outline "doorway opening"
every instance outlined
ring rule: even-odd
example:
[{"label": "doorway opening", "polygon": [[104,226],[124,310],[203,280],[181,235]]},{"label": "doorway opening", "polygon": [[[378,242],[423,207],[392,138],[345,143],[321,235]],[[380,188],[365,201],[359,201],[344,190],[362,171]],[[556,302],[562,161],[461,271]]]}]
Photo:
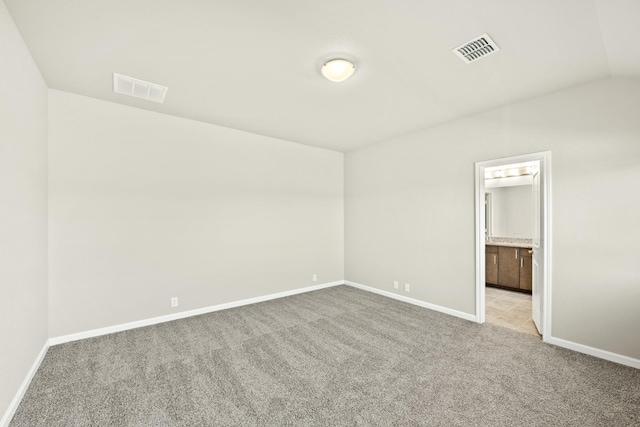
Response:
[{"label": "doorway opening", "polygon": [[[487,321],[534,334],[538,332],[545,342],[551,333],[551,220],[550,216],[551,188],[551,152],[543,152],[479,162],[475,164],[476,180],[475,202],[476,208],[476,317],[478,324]],[[528,312],[533,322],[525,318]]]}]

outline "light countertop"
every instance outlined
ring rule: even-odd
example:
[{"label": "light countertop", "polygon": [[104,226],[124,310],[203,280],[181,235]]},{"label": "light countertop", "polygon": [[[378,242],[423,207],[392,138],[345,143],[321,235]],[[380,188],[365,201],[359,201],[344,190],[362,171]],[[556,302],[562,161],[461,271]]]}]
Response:
[{"label": "light countertop", "polygon": [[532,249],[532,239],[523,238],[503,237],[493,237],[485,241],[486,245],[499,246],[512,247]]}]

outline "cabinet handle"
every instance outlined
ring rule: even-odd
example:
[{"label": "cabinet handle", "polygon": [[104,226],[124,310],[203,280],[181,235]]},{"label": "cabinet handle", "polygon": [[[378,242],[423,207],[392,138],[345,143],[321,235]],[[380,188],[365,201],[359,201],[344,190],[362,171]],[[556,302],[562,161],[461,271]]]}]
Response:
[{"label": "cabinet handle", "polygon": [[523,262],[524,258],[520,258],[520,265],[521,263],[520,267],[523,268]]},{"label": "cabinet handle", "polygon": [[515,252],[515,257],[517,260],[518,256],[518,249],[516,249]]},{"label": "cabinet handle", "polygon": [[496,260],[497,256],[495,254],[493,257],[493,264],[495,265],[496,264]]}]

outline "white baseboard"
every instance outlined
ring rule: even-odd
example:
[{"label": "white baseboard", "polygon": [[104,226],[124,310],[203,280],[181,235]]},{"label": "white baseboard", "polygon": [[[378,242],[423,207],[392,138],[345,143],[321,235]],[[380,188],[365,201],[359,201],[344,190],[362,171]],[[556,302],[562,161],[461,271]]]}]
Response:
[{"label": "white baseboard", "polygon": [[476,320],[476,316],[471,314],[466,313],[419,300],[379,289],[354,282],[345,280],[344,283],[350,286],[387,297],[402,301],[408,303],[439,312],[475,322]]},{"label": "white baseboard", "polygon": [[[584,345],[551,336],[544,342],[554,345],[617,363],[635,368],[640,370],[640,360],[630,357]],[[454,316],[471,321],[476,321],[476,316],[419,300],[357,283],[344,280],[345,284],[353,287],[398,300]]]},{"label": "white baseboard", "polygon": [[62,336],[54,337],[49,339],[49,345],[55,345],[113,333],[161,323],[185,318],[241,306],[262,302],[326,288],[344,284],[344,281],[339,281],[331,282],[262,296],[205,307],[147,319],[81,332]]},{"label": "white baseboard", "polygon": [[[322,289],[345,284],[363,290],[439,312],[475,322],[476,316],[387,291],[345,280],[326,283],[237,301],[236,301],[137,321],[51,338],[46,341],[28,373],[0,422],[0,427],[8,426],[45,355],[50,346],[127,330],[227,309],[266,301]],[[550,336],[546,342],[558,346],[635,368],[640,370],[640,360],[558,338]]]},{"label": "white baseboard", "polygon": [[638,369],[640,369],[640,359],[638,359],[603,350],[585,345],[551,336],[546,341],[546,343],[554,345],[603,359]]},{"label": "white baseboard", "polygon": [[14,415],[19,405],[42,361],[50,345],[48,339],[44,344],[27,374],[15,395],[5,413],[0,421],[0,427],[8,427],[10,422]]}]

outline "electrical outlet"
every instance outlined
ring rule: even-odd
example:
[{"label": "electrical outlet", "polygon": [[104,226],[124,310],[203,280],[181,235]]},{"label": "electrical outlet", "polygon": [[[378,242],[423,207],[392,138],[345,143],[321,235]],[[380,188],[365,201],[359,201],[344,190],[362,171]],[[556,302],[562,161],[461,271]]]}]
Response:
[{"label": "electrical outlet", "polygon": [[409,283],[405,283],[404,286],[405,292],[410,292],[410,285]]},{"label": "electrical outlet", "polygon": [[171,307],[177,307],[178,305],[178,297],[172,297],[171,300]]},{"label": "electrical outlet", "polygon": [[394,289],[398,289],[399,287],[399,283],[398,281],[394,281],[393,284]]},{"label": "electrical outlet", "polygon": [[316,280],[317,282],[317,274],[313,274],[312,280],[315,282]]}]

